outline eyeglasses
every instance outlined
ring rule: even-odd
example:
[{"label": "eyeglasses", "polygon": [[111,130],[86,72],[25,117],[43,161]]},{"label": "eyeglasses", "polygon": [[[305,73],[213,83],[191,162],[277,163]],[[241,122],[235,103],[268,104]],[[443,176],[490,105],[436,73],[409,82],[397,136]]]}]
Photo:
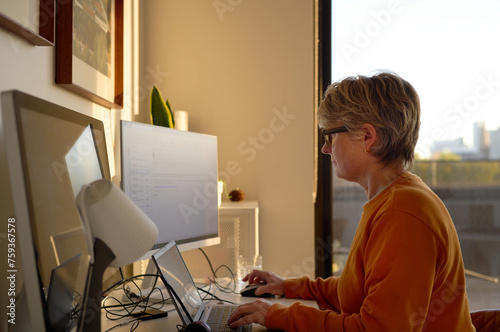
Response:
[{"label": "eyeglasses", "polygon": [[332,129],[322,130],[322,132],[325,142],[328,146],[331,146],[332,144],[332,135],[335,134],[343,132],[347,132],[349,130],[344,126],[341,127],[333,128]]}]

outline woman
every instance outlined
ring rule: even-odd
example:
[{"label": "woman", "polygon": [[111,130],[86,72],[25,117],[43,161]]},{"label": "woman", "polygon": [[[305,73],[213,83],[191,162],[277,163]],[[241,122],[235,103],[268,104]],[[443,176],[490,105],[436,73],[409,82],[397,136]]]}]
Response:
[{"label": "woman", "polygon": [[270,329],[295,331],[473,331],[465,288],[465,275],[458,237],[452,221],[443,203],[416,175],[411,174],[420,123],[420,104],[418,95],[409,83],[393,73],[380,73],[371,77],[360,76],[347,78],[330,86],[319,108],[318,117],[325,140],[322,152],[330,155],[338,177],[357,183],[364,188],[367,198],[342,276],[312,280],[307,277],[286,280],[270,272],[254,271],[244,279],[250,283],[267,282],[257,290],[256,294],[271,293],[281,296],[314,300],[318,303],[318,309],[295,303],[289,307],[260,300],[240,306],[227,322],[233,327],[250,323],[258,323]]}]

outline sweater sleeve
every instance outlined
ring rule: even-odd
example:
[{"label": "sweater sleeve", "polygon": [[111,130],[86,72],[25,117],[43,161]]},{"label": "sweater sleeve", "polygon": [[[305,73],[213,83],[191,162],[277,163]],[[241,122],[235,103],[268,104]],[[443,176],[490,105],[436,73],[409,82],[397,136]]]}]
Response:
[{"label": "sweater sleeve", "polygon": [[331,277],[326,279],[318,278],[313,281],[307,276],[301,278],[289,279],[285,280],[285,297],[290,298],[298,298],[308,300],[313,300],[317,302],[319,308],[332,310],[340,312],[340,307],[337,293],[338,277]]},{"label": "sweater sleeve", "polygon": [[[341,278],[348,278],[344,281],[329,281],[335,284],[339,283],[338,290],[331,294],[333,298],[339,297],[342,310],[344,306],[343,301],[353,303],[359,300],[359,308],[354,311],[344,310],[340,313],[332,309],[321,310],[298,303],[288,306],[277,304],[272,305],[266,316],[266,327],[270,329],[281,329],[289,332],[302,331],[344,331],[348,332],[361,331],[420,331],[424,322],[419,313],[427,314],[437,266],[437,257],[442,254],[440,246],[433,233],[419,220],[406,214],[396,213],[384,217],[371,230],[371,234],[364,250],[354,258],[360,260],[364,270],[362,275],[355,275],[345,270]],[[310,299],[321,299],[330,298],[330,294],[319,294],[328,291],[319,281],[312,282],[302,279],[291,281],[291,285],[286,285],[286,295],[294,295]],[[349,289],[349,278],[364,278],[363,297],[353,299]],[[332,308],[337,300],[328,302]],[[293,290],[293,285],[300,285]]]}]

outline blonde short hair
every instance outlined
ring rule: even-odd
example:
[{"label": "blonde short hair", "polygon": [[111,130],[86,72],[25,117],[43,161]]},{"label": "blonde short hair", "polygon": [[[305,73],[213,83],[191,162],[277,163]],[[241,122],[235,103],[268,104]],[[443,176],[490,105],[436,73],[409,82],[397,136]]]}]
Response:
[{"label": "blonde short hair", "polygon": [[420,120],[420,103],[418,95],[412,85],[394,73],[382,72],[370,77],[360,76],[348,77],[329,86],[321,103],[318,112],[318,119],[320,127],[327,129],[341,125],[345,125],[354,139],[362,137],[361,126],[368,123],[375,127],[378,139],[371,151],[381,162],[387,165],[396,160],[400,160],[406,170],[411,170],[413,164],[415,147],[419,136]]}]

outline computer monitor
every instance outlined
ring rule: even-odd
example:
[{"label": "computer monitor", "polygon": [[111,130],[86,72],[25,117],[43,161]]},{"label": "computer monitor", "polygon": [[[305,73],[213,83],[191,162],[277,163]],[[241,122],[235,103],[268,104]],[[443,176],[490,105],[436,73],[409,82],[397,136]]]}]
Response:
[{"label": "computer monitor", "polygon": [[[79,214],[75,204],[75,196],[81,185],[102,178],[110,178],[109,168],[103,123],[99,120],[26,94],[18,91],[10,91],[1,93],[0,126],[0,176],[2,185],[0,187],[0,208],[2,221],[9,221],[15,229],[12,239],[15,243],[12,265],[7,272],[16,278],[16,288],[6,301],[16,301],[16,326],[22,330],[45,331],[45,322],[44,316],[45,295],[50,283],[51,271],[77,255],[81,256],[78,277],[75,290],[79,295],[84,295],[89,262],[89,255]],[[2,240],[1,252],[7,253],[7,242]],[[4,314],[0,322],[0,330],[5,326],[4,318],[10,318]],[[2,276],[2,283],[8,280]]]},{"label": "computer monitor", "polygon": [[[176,241],[182,251],[220,243],[218,232],[217,165],[217,136],[177,130],[159,126],[121,120],[121,154],[122,190],[157,224],[159,231],[158,239],[152,250],[159,248],[171,241]],[[145,258],[151,258],[150,251]]]}]

